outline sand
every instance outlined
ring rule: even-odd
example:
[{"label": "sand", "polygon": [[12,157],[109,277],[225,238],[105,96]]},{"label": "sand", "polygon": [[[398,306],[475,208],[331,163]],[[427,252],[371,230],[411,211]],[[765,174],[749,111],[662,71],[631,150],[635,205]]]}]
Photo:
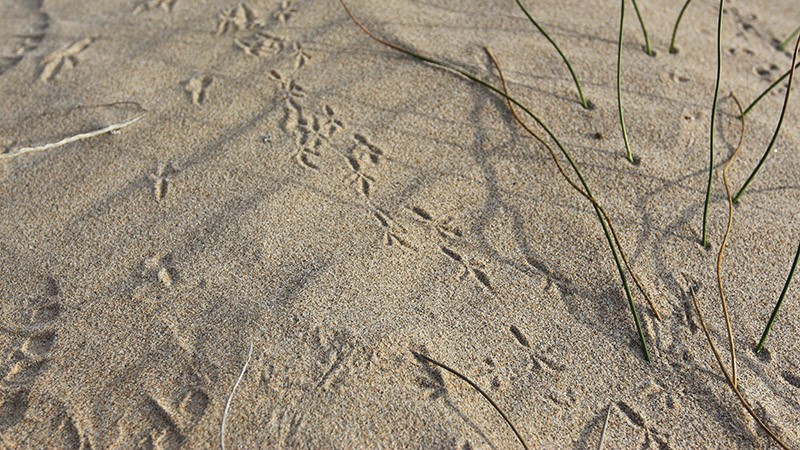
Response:
[{"label": "sand", "polygon": [[[632,266],[663,316],[659,322],[640,293],[633,292],[653,361],[645,362],[616,266],[591,204],[562,179],[546,150],[519,127],[501,97],[460,77],[380,46],[354,25],[336,0],[219,2],[178,0],[0,1],[0,11],[0,153],[10,154],[80,136],[69,143],[0,160],[0,448],[217,448],[226,405],[224,448],[521,448],[510,428],[483,398],[462,380],[413,356],[417,351],[466,375],[502,408],[531,448],[597,448],[607,419],[602,448],[777,448],[738,402],[713,358],[688,292],[694,288],[726,365],[730,363],[714,271],[728,217],[722,171],[740,136],[732,92],[746,105],[791,65],[791,53],[774,48],[800,21],[795,0],[726,1],[716,158],[708,225],[709,251],[699,244],[708,167],[710,114],[714,89],[717,2],[692,2],[678,32],[678,55],[667,52],[673,25],[683,1],[640,1],[656,57],[645,55],[641,29],[628,3],[623,51],[622,100],[636,165],[627,162],[616,109],[617,1],[545,0],[527,3],[531,12],[568,55],[594,109],[582,109],[570,76],[558,55],[511,1],[449,0],[350,1],[353,12],[380,37],[447,61],[499,87],[484,46],[489,47],[505,72],[512,95],[531,108],[565,145],[615,225]],[[739,389],[769,427],[791,448],[800,447],[800,303],[792,287],[762,354],[753,351],[787,277],[798,242],[799,95],[794,95],[773,153],[736,208],[722,272],[737,348]],[[742,185],[772,137],[785,93],[784,87],[766,97],[748,116],[743,148],[728,170],[733,189]],[[111,133],[92,133],[125,122]]]}]

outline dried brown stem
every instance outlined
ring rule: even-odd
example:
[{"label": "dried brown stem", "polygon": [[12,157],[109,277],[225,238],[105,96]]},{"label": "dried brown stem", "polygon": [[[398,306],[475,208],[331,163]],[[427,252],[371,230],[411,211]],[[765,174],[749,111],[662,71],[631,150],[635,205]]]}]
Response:
[{"label": "dried brown stem", "polygon": [[736,148],[730,159],[726,163],[723,170],[723,179],[728,201],[729,213],[727,227],[718,255],[717,262],[717,277],[718,287],[728,334],[729,344],[731,356],[732,376],[733,386],[736,387],[737,383],[737,370],[736,357],[733,337],[726,299],[723,287],[721,273],[722,258],[728,239],[732,225],[733,211],[733,203],[727,179],[727,171],[729,166],[740,150],[742,145],[745,128],[745,120],[742,111],[742,107],[739,101],[733,93],[730,94],[739,109],[741,120],[741,127],[740,138]]},{"label": "dried brown stem", "polygon": [[701,311],[693,289],[687,276],[683,274],[689,284],[689,291],[702,327],[717,361],[726,379],[737,397],[748,412],[768,435],[784,450],[789,450],[789,447],[785,444],[763,423],[749,403],[744,398],[736,386],[733,379],[725,367],[720,354],[713,341],[704,320],[704,317]]}]

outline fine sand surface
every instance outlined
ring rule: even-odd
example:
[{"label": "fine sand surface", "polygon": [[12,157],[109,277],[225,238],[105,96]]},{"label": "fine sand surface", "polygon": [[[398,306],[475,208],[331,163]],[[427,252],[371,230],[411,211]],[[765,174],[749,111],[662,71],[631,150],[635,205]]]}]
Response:
[{"label": "fine sand surface", "polygon": [[[449,62],[498,87],[500,81],[483,47],[489,47],[505,73],[512,94],[539,115],[566,147],[614,223],[632,267],[663,316],[659,322],[639,291],[632,289],[653,361],[645,362],[616,266],[592,206],[560,176],[548,152],[518,126],[501,97],[453,73],[414,60],[373,41],[352,22],[337,0],[233,1],[181,0],[0,0],[0,154],[80,137],[63,145],[0,159],[0,448],[218,448],[226,402],[224,448],[521,448],[512,431],[484,398],[458,377],[413,357],[416,351],[461,372],[494,399],[532,448],[596,449],[607,417],[603,449],[776,448],[730,390],[709,347],[689,293],[693,287],[726,366],[731,364],[714,267],[729,215],[721,172],[740,136],[732,92],[746,105],[791,65],[791,52],[775,48],[800,22],[797,0],[728,0],[723,19],[722,72],[707,250],[699,244],[708,171],[710,117],[715,80],[718,1],[694,0],[678,30],[678,55],[667,52],[681,0],[639,0],[656,56],[644,54],[642,32],[631,4],[626,6],[621,95],[632,149],[640,164],[628,163],[619,126],[615,75],[620,3],[612,0],[528,0],[528,9],[567,54],[594,109],[586,111],[559,56],[511,0],[350,0],[349,7],[366,26],[388,40]],[[791,449],[800,446],[800,297],[792,287],[761,355],[753,351],[787,277],[800,235],[800,91],[793,96],[775,149],[736,207],[722,271],[737,352],[739,389],[761,418]],[[783,103],[785,84],[748,113],[743,147],[728,172],[733,190],[739,188],[768,146]],[[139,118],[114,132],[79,136]]]}]

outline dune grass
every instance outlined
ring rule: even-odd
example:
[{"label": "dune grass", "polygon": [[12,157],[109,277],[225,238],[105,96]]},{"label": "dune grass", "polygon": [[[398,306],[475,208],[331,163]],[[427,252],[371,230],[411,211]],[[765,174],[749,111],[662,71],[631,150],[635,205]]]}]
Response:
[{"label": "dune grass", "polygon": [[719,352],[711,337],[710,332],[706,324],[701,310],[699,304],[688,276],[684,274],[685,279],[689,285],[689,292],[699,319],[703,330],[706,336],[712,351],[725,378],[736,396],[751,416],[768,435],[784,450],[789,450],[788,446],[782,442],[780,438],[772,432],[770,428],[760,419],[751,405],[742,395],[735,382],[726,368]]},{"label": "dune grass", "polygon": [[[737,365],[735,347],[731,329],[731,323],[727,307],[727,303],[722,282],[721,270],[723,255],[732,226],[733,214],[733,203],[727,177],[727,172],[730,165],[736,157],[741,148],[745,129],[745,122],[742,116],[740,137],[737,146],[732,155],[723,168],[723,182],[725,186],[728,201],[729,215],[726,231],[718,254],[716,271],[720,300],[722,305],[724,318],[727,330],[731,359],[731,372],[727,370],[720,354],[711,336],[698,302],[690,278],[684,273],[684,277],[689,287],[689,292],[703,330],[706,336],[712,351],[725,378],[736,396],[751,416],[770,437],[782,448],[788,450],[788,448],[781,440],[759,417],[748,401],[742,396],[737,383]],[[742,107],[735,95],[731,95],[741,113]]]},{"label": "dune grass", "polygon": [[463,380],[484,397],[501,416],[506,423],[512,430],[524,449],[528,450],[529,448],[527,444],[509,418],[503,411],[484,391],[468,378],[457,371],[425,355],[412,351],[411,353],[418,359],[433,364]]},{"label": "dune grass", "polygon": [[502,70],[491,52],[487,49],[485,49],[497,71],[501,81],[503,90],[506,95],[506,100],[512,114],[515,119],[523,128],[528,133],[547,149],[559,172],[575,191],[592,203],[595,208],[599,209],[608,226],[620,255],[627,269],[639,290],[648,302],[657,319],[661,321],[661,316],[657,308],[633,271],[629,263],[610,218],[606,212],[593,196],[591,196],[578,186],[565,172],[554,151],[551,146],[529,127],[525,123],[519,116],[508,98],[510,96]]},{"label": "dune grass", "polygon": [[720,0],[719,7],[717,34],[717,66],[715,88],[711,114],[710,135],[710,152],[709,173],[703,215],[701,243],[703,247],[707,246],[706,232],[708,211],[713,176],[714,158],[714,148],[715,126],[721,71],[721,36],[722,22],[724,7],[724,0]]},{"label": "dune grass", "polygon": [[[743,110],[743,115],[745,115],[763,98],[773,89],[777,86],[790,75],[793,70],[794,69],[790,68],[780,77],[774,82],[766,89],[754,100]],[[795,69],[800,67],[800,63],[798,63],[792,67]]]},{"label": "dune grass", "polygon": [[794,39],[794,37],[800,34],[800,26],[797,27],[783,42],[779,44],[777,48],[780,50],[784,50],[787,45]]},{"label": "dune grass", "polygon": [[571,65],[566,57],[558,46],[554,41],[529,13],[520,0],[515,0],[518,5],[530,21],[545,37],[557,51],[566,65],[576,85],[582,105],[585,109],[589,109],[588,104],[584,97],[580,83]]},{"label": "dune grass", "polygon": [[[733,383],[735,388],[737,382],[737,371],[736,354],[728,308],[721,276],[723,255],[730,233],[732,227],[733,217],[733,203],[729,186],[727,175],[730,164],[735,159],[741,148],[745,131],[745,121],[742,116],[741,123],[741,128],[739,141],[732,155],[723,168],[723,182],[726,192],[728,203],[728,219],[726,231],[718,253],[716,269],[718,288],[728,335],[732,370],[731,369]],[[731,95],[741,114],[743,108],[736,96],[731,93]]]},{"label": "dune grass", "polygon": [[645,45],[646,53],[650,56],[655,56],[655,53],[652,51],[646,27],[636,0],[631,0],[633,4],[636,13],[641,26],[645,41]]},{"label": "dune grass", "polygon": [[672,55],[679,52],[675,46],[676,37],[678,28],[680,23],[687,8],[692,0],[686,0],[679,14],[673,29],[672,37],[671,38],[669,51]]},{"label": "dune grass", "polygon": [[[799,37],[795,46],[790,71],[788,84],[782,109],[776,129],[766,150],[756,167],[733,199],[733,203],[737,203],[739,198],[753,179],[760,169],[771,151],[776,141],[782,125],[787,109],[797,63],[798,50],[800,49],[800,37]],[[741,116],[744,116],[744,111]]]},{"label": "dune grass", "polygon": [[800,245],[799,243],[794,260],[780,296],[775,306],[759,342],[756,347],[755,351],[758,353],[762,350],[776,317],[788,291],[789,286],[792,280],[798,263],[798,259],[800,259]]},{"label": "dune grass", "polygon": [[[362,31],[378,43],[417,59],[458,74],[489,89],[509,101],[522,110],[540,126],[555,143],[561,152],[565,156],[588,196],[593,198],[593,195],[580,171],[569,153],[550,129],[544,124],[542,120],[514,98],[509,96],[501,90],[478,78],[464,71],[443,62],[421,55],[379,38],[366,28],[352,13],[347,6],[344,0],[339,0],[349,16]],[[647,345],[630,291],[627,280],[607,225],[599,208],[593,205],[613,255],[632,312],[644,355],[645,359],[650,363],[651,359]]]},{"label": "dune grass", "polygon": [[616,75],[616,88],[618,104],[618,108],[620,123],[628,160],[632,163],[634,162],[630,147],[624,119],[621,95],[621,71],[622,45],[624,24],[625,8],[625,0],[621,0],[620,24],[619,29],[617,62]]}]

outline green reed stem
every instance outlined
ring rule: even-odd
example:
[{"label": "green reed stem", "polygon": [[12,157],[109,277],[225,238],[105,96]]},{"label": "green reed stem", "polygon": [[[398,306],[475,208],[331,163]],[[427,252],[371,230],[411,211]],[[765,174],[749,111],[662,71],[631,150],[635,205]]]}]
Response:
[{"label": "green reed stem", "polygon": [[678,27],[686,10],[688,6],[692,0],[687,0],[683,6],[676,21],[673,31],[669,51],[672,55],[673,54],[677,53],[677,49],[675,47],[675,43]]},{"label": "green reed stem", "polygon": [[619,117],[628,160],[632,163],[634,162],[630,147],[625,125],[622,105],[621,92],[621,70],[622,46],[624,22],[625,0],[621,0],[621,5],[620,26],[619,30],[618,51],[617,70],[616,74],[617,78],[617,93]]},{"label": "green reed stem", "polygon": [[794,275],[798,263],[798,259],[800,259],[800,244],[798,248],[788,276],[779,299],[774,308],[773,311],[755,351],[758,353],[762,350],[772,326],[788,290],[791,281]]},{"label": "green reed stem", "polygon": [[715,123],[720,81],[721,69],[721,32],[724,4],[724,0],[720,0],[718,20],[717,43],[717,68],[715,90],[711,114],[710,137],[710,152],[709,175],[706,195],[704,207],[702,234],[701,243],[704,248],[707,245],[706,236],[706,228],[709,202],[712,183],[714,159],[714,145]]},{"label": "green reed stem", "polygon": [[583,94],[581,86],[575,73],[571,65],[566,57],[555,42],[550,37],[547,33],[528,12],[521,2],[520,0],[516,0],[516,2],[530,21],[545,37],[557,51],[566,65],[576,85],[582,105],[585,109],[589,108]]},{"label": "green reed stem", "polygon": [[786,38],[777,48],[780,50],[784,50],[785,47],[799,34],[800,34],[800,26],[792,32],[791,35]]},{"label": "green reed stem", "polygon": [[[464,71],[440,61],[421,55],[379,38],[367,29],[352,13],[347,6],[344,0],[339,0],[349,16],[369,37],[386,46],[414,58],[445,69],[458,74],[489,89],[511,102],[522,110],[540,126],[556,144],[559,149],[566,158],[589,196],[594,198],[582,174],[569,153],[553,133],[536,115],[514,98],[506,94],[501,90],[483,81]],[[649,363],[651,360],[646,342],[625,275],[615,249],[612,239],[602,215],[598,207],[594,206],[595,211],[599,219],[615,260],[634,319],[637,330],[642,346],[645,358]]]},{"label": "green reed stem", "polygon": [[[779,85],[782,81],[788,77],[792,71],[791,69],[785,72],[781,77],[774,82],[764,91],[744,110],[743,115],[744,116],[764,97],[774,88]],[[800,62],[795,66],[795,69],[800,67]]]},{"label": "green reed stem", "polygon": [[642,29],[646,45],[646,53],[650,56],[655,56],[654,52],[652,51],[647,31],[636,0],[631,0],[633,4],[636,13]]},{"label": "green reed stem", "polygon": [[795,71],[797,64],[798,49],[800,49],[800,38],[798,38],[794,51],[792,63],[789,75],[789,80],[784,102],[779,120],[776,129],[770,142],[764,154],[756,167],[732,201],[736,203],[741,195],[760,169],[774,145],[776,141],[784,119],[787,108]]}]

